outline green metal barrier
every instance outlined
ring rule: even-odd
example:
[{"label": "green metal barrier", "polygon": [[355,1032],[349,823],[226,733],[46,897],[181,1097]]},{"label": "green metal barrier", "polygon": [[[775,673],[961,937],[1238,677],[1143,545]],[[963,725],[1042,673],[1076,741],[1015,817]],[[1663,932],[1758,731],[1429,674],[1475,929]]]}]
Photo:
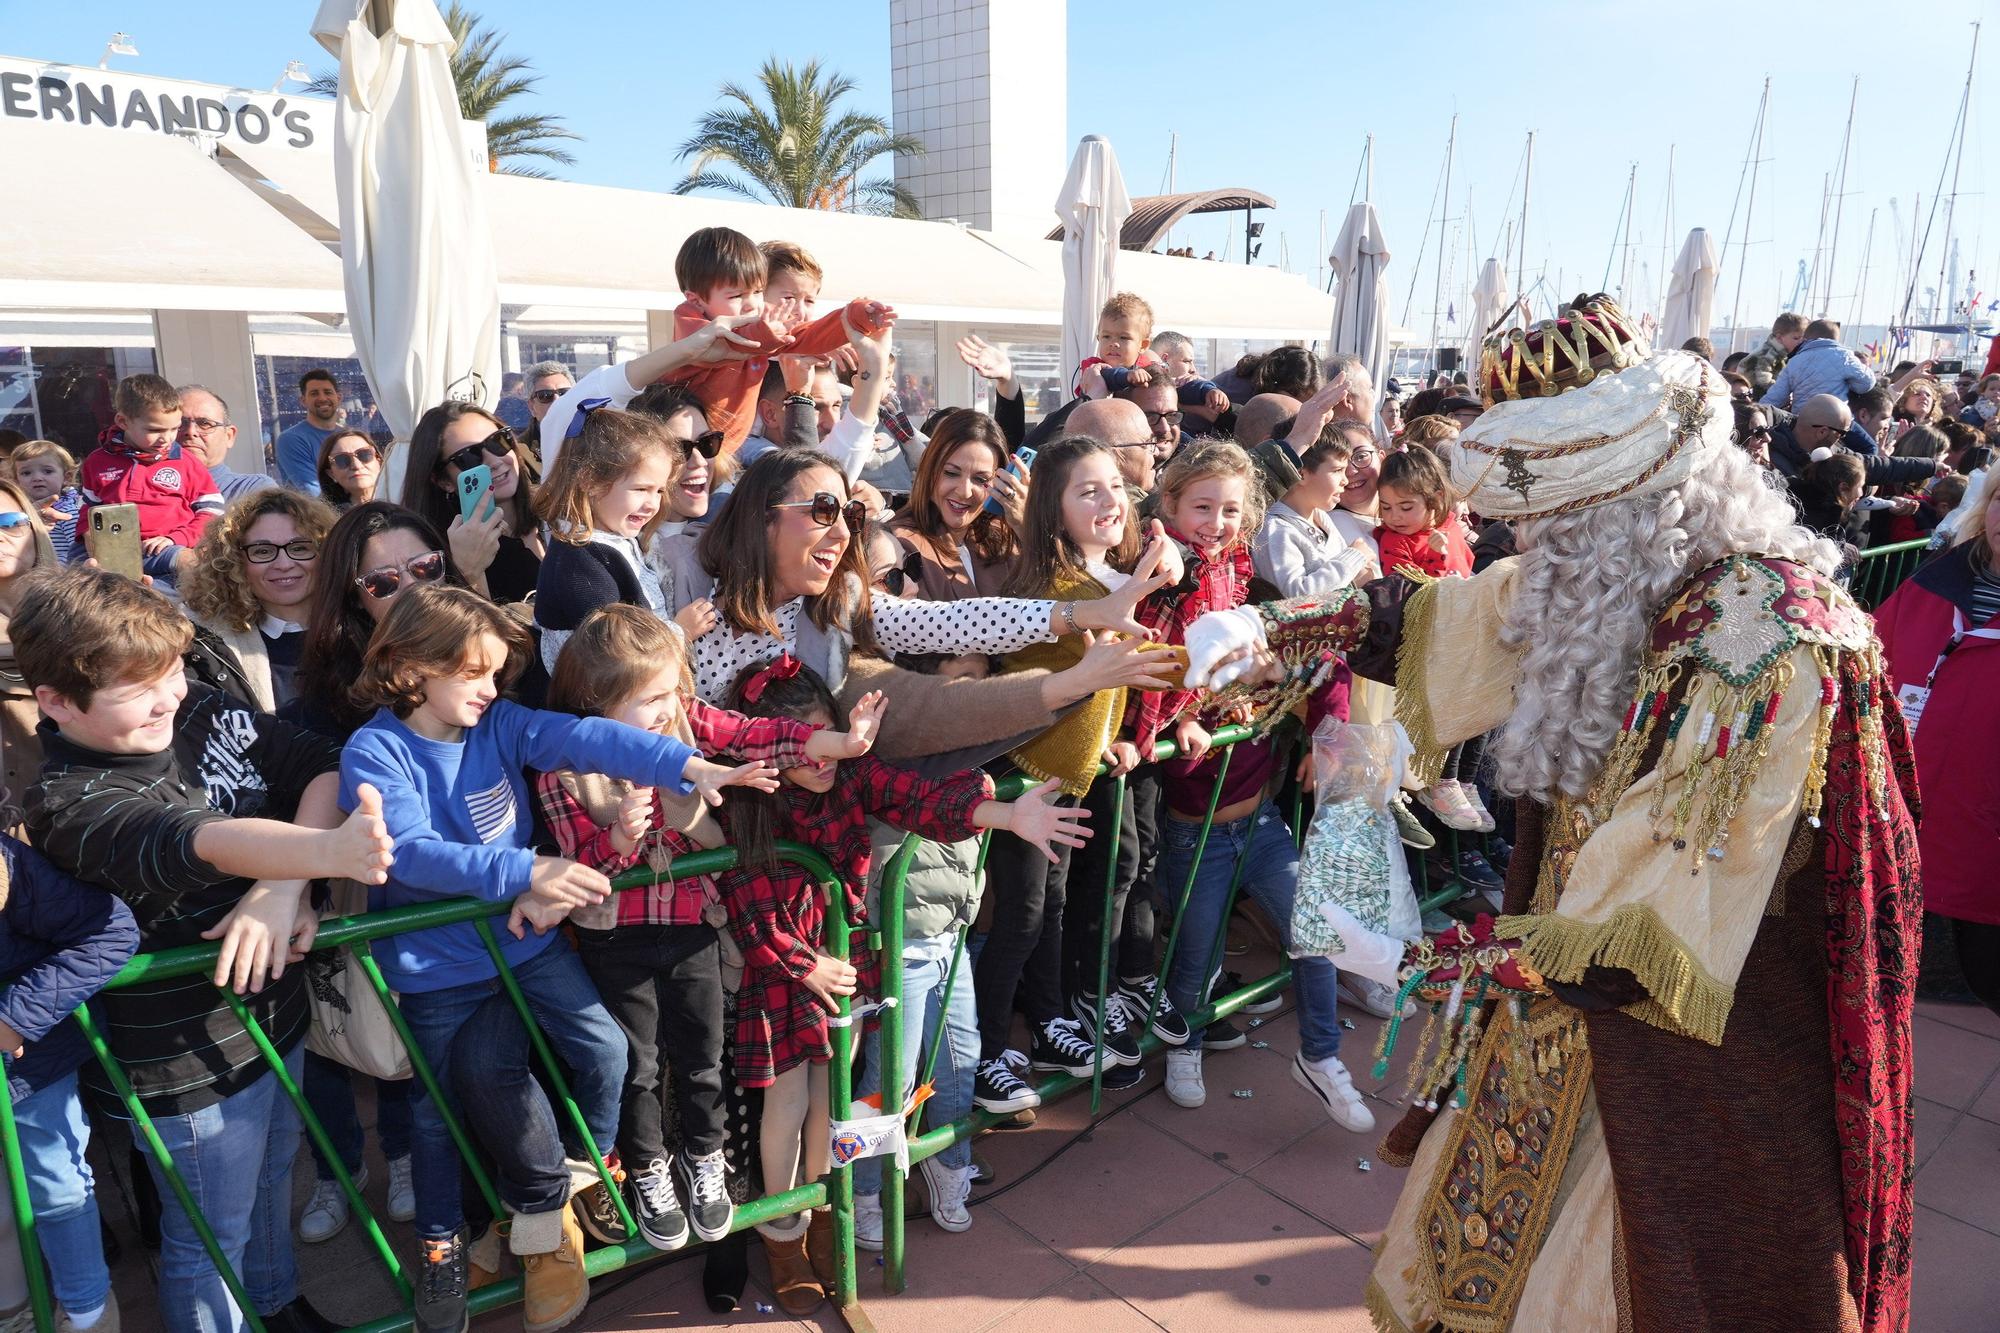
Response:
[{"label": "green metal barrier", "polygon": [[[529,1033],[533,1048],[569,1122],[577,1132],[634,1238],[621,1245],[586,1250],[582,1265],[591,1277],[665,1258],[640,1236],[548,1045],[492,933],[491,919],[508,913],[511,903],[463,899],[413,905],[363,916],[326,919],[315,940],[315,952],[349,946],[385,1006],[417,1078],[437,1105],[465,1165],[496,1219],[507,1215],[463,1125],[449,1111],[435,1076],[415,1044],[369,946],[374,941],[446,924],[473,921],[494,958],[504,990]],[[143,1139],[252,1331],[265,1333],[241,1283],[96,1022],[87,1005],[76,1014],[85,1039],[139,1137]],[[837,1249],[835,1302],[852,1329],[870,1328],[857,1300],[851,1167],[834,1166],[827,1178],[748,1203],[736,1211],[734,1231],[813,1207],[832,1205]],[[225,1001],[243,1024],[337,1180],[401,1300],[411,1299],[410,1281],[392,1246],[270,1040],[234,993],[222,991]],[[0,1095],[0,1137],[37,1333],[56,1333],[57,1324],[28,1195],[10,1099]],[[846,896],[831,865],[819,852],[800,844],[780,841],[777,858],[811,874],[828,898],[826,949],[834,957],[849,957],[853,928],[847,918]],[[220,946],[202,944],[135,956],[105,988],[212,973]],[[828,1067],[830,1114],[835,1121],[850,1117],[853,1032],[847,1023],[851,1003],[843,997],[831,1030],[832,1059]],[[612,880],[618,891],[735,868],[735,849],[723,848],[675,858],[670,877],[639,869]],[[493,1282],[469,1294],[469,1309],[477,1315],[521,1301],[521,1278]],[[400,1333],[414,1322],[408,1308],[359,1326],[363,1333]],[[898,1015],[891,1009],[885,1026],[899,1033]]]},{"label": "green metal barrier", "polygon": [[1930,539],[1919,540],[1871,548],[1863,551],[1848,585],[1851,595],[1865,609],[1873,611],[1925,561]]}]

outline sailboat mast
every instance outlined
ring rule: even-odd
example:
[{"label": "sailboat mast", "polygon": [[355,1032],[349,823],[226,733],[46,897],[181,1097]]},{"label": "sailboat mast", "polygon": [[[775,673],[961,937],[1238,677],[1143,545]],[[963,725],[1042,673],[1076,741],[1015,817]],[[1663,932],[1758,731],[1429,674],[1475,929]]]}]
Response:
[{"label": "sailboat mast", "polygon": [[1740,329],[1740,310],[1750,231],[1754,218],[1754,206],[1771,80],[1766,76],[1757,119],[1751,155],[1748,199],[1745,211],[1745,229],[1739,252],[1739,265],[1731,317],[1732,351]]},{"label": "sailboat mast", "polygon": [[1816,305],[1819,282],[1821,258],[1824,252],[1826,228],[1830,213],[1832,181],[1831,173],[1824,173],[1823,177],[1822,196],[1822,206],[1809,273],[1806,275],[1804,289],[1801,294],[1807,307],[1821,313]]},{"label": "sailboat mast", "polygon": [[1967,113],[1980,33],[1980,24],[1975,20],[1971,52],[1957,131],[1958,139],[1952,174],[1951,190],[1945,205],[1945,223],[1943,253],[1938,290],[1945,303],[1946,318],[1951,318],[1956,305],[1953,293],[1956,283],[1952,233],[1964,146],[1968,133]]},{"label": "sailboat mast", "polygon": [[1835,190],[1832,235],[1827,258],[1825,297],[1821,309],[1823,313],[1830,311],[1833,299],[1834,277],[1840,234],[1842,208],[1844,204],[1853,122],[1858,99],[1859,78],[1857,74],[1851,87],[1850,104],[1838,167],[1839,178]]},{"label": "sailboat mast", "polygon": [[1517,239],[1518,248],[1516,273],[1525,274],[1525,257],[1529,201],[1532,179],[1532,167],[1535,132],[1531,130],[1527,136],[1521,207]]},{"label": "sailboat mast", "polygon": [[1872,239],[1878,208],[1872,208],[1864,241],[1864,254],[1854,303],[1850,313],[1849,325],[1857,324],[1860,318],[1865,296],[1868,275],[1872,254]]},{"label": "sailboat mast", "polygon": [[1628,174],[1628,188],[1623,200],[1618,220],[1615,224],[1604,274],[1599,290],[1614,293],[1622,303],[1624,294],[1622,290],[1623,274],[1621,269],[1621,289],[1614,291],[1610,283],[1611,272],[1619,254],[1621,229],[1629,241],[1630,220],[1636,182],[1636,161]]},{"label": "sailboat mast", "polygon": [[1660,264],[1655,276],[1655,284],[1659,319],[1664,322],[1669,270],[1669,248],[1672,229],[1675,177],[1675,157],[1676,145],[1670,144],[1669,161],[1661,237]]}]

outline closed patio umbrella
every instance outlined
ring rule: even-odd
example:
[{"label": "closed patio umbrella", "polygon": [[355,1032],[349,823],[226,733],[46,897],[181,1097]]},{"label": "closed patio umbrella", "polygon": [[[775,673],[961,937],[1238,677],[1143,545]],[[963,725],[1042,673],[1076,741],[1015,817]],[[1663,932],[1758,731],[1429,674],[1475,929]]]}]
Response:
[{"label": "closed patio umbrella", "polygon": [[1116,292],[1115,272],[1122,226],[1132,209],[1112,145],[1102,136],[1090,135],[1080,141],[1055,207],[1063,226],[1062,263],[1064,285],[1061,349],[1062,374],[1073,377],[1080,363],[1095,352],[1098,315],[1103,305]]},{"label": "closed patio umbrella", "polygon": [[1718,264],[1717,250],[1705,228],[1695,228],[1690,231],[1673,267],[1661,325],[1659,346],[1675,350],[1692,338],[1708,336],[1712,323]]},{"label": "closed patio umbrella", "polygon": [[1476,372],[1484,340],[1493,324],[1512,306],[1514,298],[1501,261],[1497,258],[1490,258],[1483,263],[1473,289],[1473,306],[1472,321],[1468,328],[1469,342],[1467,357],[1470,373]]},{"label": "closed patio umbrella", "polygon": [[1335,312],[1330,335],[1330,351],[1358,356],[1376,385],[1382,384],[1387,372],[1389,336],[1389,299],[1385,271],[1391,257],[1372,203],[1353,204],[1335,241],[1329,259],[1338,281]]}]

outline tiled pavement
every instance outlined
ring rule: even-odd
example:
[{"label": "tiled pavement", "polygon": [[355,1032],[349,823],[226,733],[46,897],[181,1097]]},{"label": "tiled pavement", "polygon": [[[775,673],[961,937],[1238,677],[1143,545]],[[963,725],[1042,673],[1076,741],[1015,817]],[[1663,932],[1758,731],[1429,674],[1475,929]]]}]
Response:
[{"label": "tiled pavement", "polygon": [[[1137,1330],[1366,1333],[1361,1285],[1404,1174],[1388,1167],[1360,1170],[1380,1134],[1350,1134],[1327,1122],[1288,1077],[1297,1028],[1288,1011],[1254,1029],[1255,1046],[1207,1057],[1208,1105],[1186,1112],[1165,1099],[1157,1067],[1135,1091],[1106,1095],[1108,1117],[1088,1132],[1087,1097],[1074,1097],[1045,1109],[1034,1129],[986,1135],[977,1148],[999,1175],[969,1234],[945,1235],[923,1218],[911,1221],[907,1292],[886,1296],[872,1255],[862,1254],[865,1312],[883,1333],[971,1333],[975,1330],[1110,1333]],[[1975,1007],[1923,1003],[1917,1021],[1919,1150],[1915,1333],[1989,1333],[1998,1327],[1992,1274],[2000,1271],[2000,1018]],[[752,1258],[753,1281],[742,1314],[714,1316],[703,1302],[698,1260],[602,1279],[580,1330],[593,1333],[738,1327],[839,1329],[830,1309],[801,1324],[763,1311],[762,1259]],[[386,1289],[351,1229],[326,1245],[300,1248],[305,1287],[326,1314],[358,1320],[383,1312]],[[154,1325],[136,1260],[120,1265],[127,1327],[138,1333]],[[1363,1016],[1347,1038],[1347,1061],[1364,1089],[1379,1024]],[[486,1333],[518,1328],[518,1313],[502,1312],[477,1321]],[[1398,1110],[1377,1096],[1370,1100],[1383,1127]],[[1401,1090],[1399,1068],[1382,1088],[1387,1097]]]}]

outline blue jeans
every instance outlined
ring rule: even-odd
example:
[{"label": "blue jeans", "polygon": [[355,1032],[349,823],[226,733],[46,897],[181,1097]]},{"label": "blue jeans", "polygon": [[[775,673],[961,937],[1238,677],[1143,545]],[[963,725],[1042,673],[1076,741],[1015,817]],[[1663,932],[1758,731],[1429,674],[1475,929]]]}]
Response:
[{"label": "blue jeans", "polygon": [[[308,1051],[305,1057],[303,1090],[308,1103],[351,1175],[363,1165],[364,1133],[355,1107],[354,1072],[338,1062]],[[376,1132],[384,1158],[392,1160],[410,1155],[411,1097],[414,1079],[391,1080],[375,1079]],[[328,1181],[335,1179],[331,1167],[313,1148],[317,1179]]]},{"label": "blue jeans", "polygon": [[[1202,1005],[1215,978],[1208,965],[1224,926],[1231,880],[1238,857],[1244,858],[1240,889],[1260,906],[1290,946],[1290,925],[1298,877],[1298,850],[1277,806],[1267,800],[1254,815],[1212,827],[1189,897],[1167,978],[1168,997],[1185,1014]],[[1292,960],[1302,1054],[1310,1062],[1338,1055],[1342,1037],[1337,1015],[1337,972],[1329,958],[1316,956]],[[1175,903],[1186,884],[1201,827],[1200,823],[1165,817],[1158,883],[1166,902]],[[1185,1049],[1200,1049],[1203,1032],[1198,1026]]]},{"label": "blue jeans", "polygon": [[494,1166],[495,1188],[506,1208],[513,1213],[542,1213],[561,1207],[568,1197],[570,1177],[556,1111],[537,1078],[531,1041],[509,999],[501,995],[488,998],[461,1028],[452,1047],[452,1095],[465,1110],[465,1126]]},{"label": "blue jeans", "polygon": [[28,1195],[33,1205],[35,1232],[50,1270],[54,1295],[67,1312],[88,1313],[104,1304],[110,1289],[110,1276],[102,1251],[99,1215],[94,1196],[94,1178],[86,1157],[90,1136],[77,1089],[77,1074],[73,1071],[13,1105]]},{"label": "blue jeans", "polygon": [[[267,1073],[256,1082],[217,1103],[186,1115],[154,1117],[160,1139],[260,1316],[289,1306],[298,1293],[290,1224],[292,1165],[298,1150],[301,1121],[275,1077]],[[162,1202],[161,1270],[158,1285],[161,1322],[170,1333],[230,1333],[248,1327],[156,1161],[148,1159]],[[286,1068],[295,1080],[302,1076],[303,1042],[286,1057]],[[134,1133],[143,1150],[147,1146],[143,1134]]]},{"label": "blue jeans", "polygon": [[[906,955],[903,965],[902,1030],[903,1093],[908,1096],[922,1060],[927,1057],[942,1021],[946,1032],[933,1073],[934,1096],[926,1103],[924,1124],[935,1127],[959,1120],[970,1113],[981,1047],[972,982],[972,961],[956,946],[957,933],[915,943],[935,946],[919,959]],[[856,1096],[880,1092],[883,1081],[879,1030],[868,1035],[866,1066]],[[882,1158],[870,1157],[855,1164],[855,1191],[870,1196],[881,1192]],[[937,1156],[947,1167],[961,1168],[971,1165],[970,1140],[959,1140]],[[955,952],[961,954],[947,1009],[944,992]]]},{"label": "blue jeans", "polygon": [[[562,938],[513,970],[532,1013],[558,1055],[569,1067],[570,1089],[601,1152],[611,1152],[616,1141],[620,1092],[628,1063],[625,1036],[603,1006],[572,945]],[[459,1157],[441,1113],[426,1091],[418,1090],[412,1097],[412,1152],[417,1234],[426,1240],[452,1236],[464,1226]],[[453,1091],[451,1061],[454,1038],[487,999],[506,994],[497,977],[487,981],[437,990],[402,993],[398,1002],[423,1058],[430,1065],[455,1117],[461,1111]]]}]

